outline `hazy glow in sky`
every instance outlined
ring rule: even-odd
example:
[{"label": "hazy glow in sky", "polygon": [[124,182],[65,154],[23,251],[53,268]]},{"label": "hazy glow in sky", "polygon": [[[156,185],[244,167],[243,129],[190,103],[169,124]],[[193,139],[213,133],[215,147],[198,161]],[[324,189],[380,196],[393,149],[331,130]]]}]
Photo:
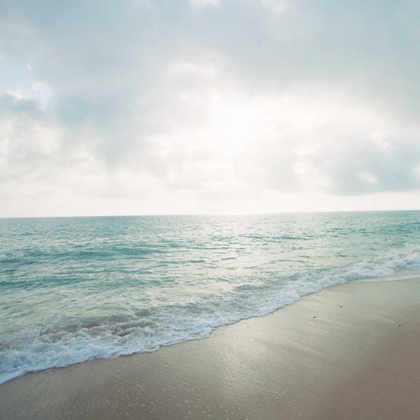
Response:
[{"label": "hazy glow in sky", "polygon": [[420,12],[420,3],[407,0],[399,1],[225,0],[1,0],[0,5],[0,216],[35,216],[190,213],[258,213],[265,212],[397,209],[418,209],[420,205],[420,52],[420,29],[416,18]]}]

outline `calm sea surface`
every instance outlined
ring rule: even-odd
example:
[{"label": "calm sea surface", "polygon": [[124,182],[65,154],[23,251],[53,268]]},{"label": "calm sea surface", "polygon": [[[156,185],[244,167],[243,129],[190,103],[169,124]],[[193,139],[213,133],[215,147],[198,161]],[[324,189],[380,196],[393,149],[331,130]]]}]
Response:
[{"label": "calm sea surface", "polygon": [[114,217],[81,218],[0,219],[0,382],[25,372],[63,366],[96,358],[110,358],[125,354],[158,350],[160,346],[207,337],[214,328],[251,317],[264,315],[298,300],[305,295],[335,284],[370,278],[392,276],[406,270],[420,269],[420,212],[373,212],[368,213],[290,214],[255,216],[216,216]]}]

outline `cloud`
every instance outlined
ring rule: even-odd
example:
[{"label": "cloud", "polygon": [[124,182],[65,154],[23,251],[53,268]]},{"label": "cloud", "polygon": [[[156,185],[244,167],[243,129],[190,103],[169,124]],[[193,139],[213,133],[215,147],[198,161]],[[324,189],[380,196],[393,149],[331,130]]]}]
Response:
[{"label": "cloud", "polygon": [[58,151],[59,145],[57,141],[57,128],[52,125],[36,100],[21,99],[17,94],[5,94],[0,97],[0,180],[0,191],[6,195],[14,195],[19,193],[19,184],[32,185],[26,193],[37,194],[46,187],[38,185],[34,187],[34,183],[45,176],[45,167],[50,165]]},{"label": "cloud", "polygon": [[266,191],[309,194],[316,191],[339,196],[355,196],[375,193],[413,191],[419,188],[420,144],[417,122],[420,100],[418,39],[420,34],[415,18],[420,8],[415,2],[371,2],[356,5],[352,2],[267,0],[197,1],[181,0],[177,2],[140,0],[102,1],[3,0],[0,5],[0,57],[14,69],[21,68],[21,92],[16,92],[16,76],[13,80],[14,93],[3,91],[0,100],[0,194],[9,197],[60,195],[65,191],[67,196],[149,200],[176,195],[199,201],[260,198]]}]

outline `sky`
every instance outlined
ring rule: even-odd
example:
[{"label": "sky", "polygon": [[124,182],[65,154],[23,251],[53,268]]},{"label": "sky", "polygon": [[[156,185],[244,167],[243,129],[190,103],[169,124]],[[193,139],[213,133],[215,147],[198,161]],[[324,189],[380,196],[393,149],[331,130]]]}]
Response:
[{"label": "sky", "polygon": [[393,210],[420,208],[420,37],[419,1],[277,0],[0,0],[0,217],[123,215],[150,214],[233,214],[311,211]]}]

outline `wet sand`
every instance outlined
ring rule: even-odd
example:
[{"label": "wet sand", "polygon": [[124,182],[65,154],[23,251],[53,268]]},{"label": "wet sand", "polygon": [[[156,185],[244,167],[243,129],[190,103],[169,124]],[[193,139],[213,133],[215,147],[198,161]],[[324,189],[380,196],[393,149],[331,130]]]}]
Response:
[{"label": "wet sand", "polygon": [[420,418],[420,280],[403,280],[398,281],[353,283],[334,287],[306,297],[296,304],[282,309],[267,317],[251,319],[216,330],[209,339],[185,343],[165,348],[155,353],[135,355],[111,360],[98,360],[64,368],[25,375],[0,386],[0,416],[1,420],[36,419],[88,419],[103,420],[126,419],[164,420],[193,419],[267,420],[276,419],[404,420]]}]

